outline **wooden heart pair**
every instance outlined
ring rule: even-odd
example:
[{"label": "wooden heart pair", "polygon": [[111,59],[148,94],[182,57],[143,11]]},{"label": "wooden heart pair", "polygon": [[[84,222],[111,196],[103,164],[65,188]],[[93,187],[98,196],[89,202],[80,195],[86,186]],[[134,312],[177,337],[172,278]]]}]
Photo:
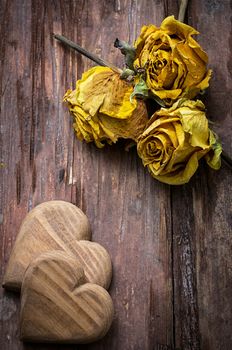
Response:
[{"label": "wooden heart pair", "polygon": [[21,339],[25,341],[74,343],[88,343],[102,338],[108,330],[112,322],[113,316],[113,304],[110,296],[106,290],[110,284],[112,273],[112,267],[110,258],[106,250],[97,243],[88,241],[91,236],[88,220],[82,211],[71,203],[60,201],[49,201],[41,204],[34,208],[26,217],[22,224],[13,249],[7,268],[3,283],[5,288],[21,291],[21,303],[20,326]]}]

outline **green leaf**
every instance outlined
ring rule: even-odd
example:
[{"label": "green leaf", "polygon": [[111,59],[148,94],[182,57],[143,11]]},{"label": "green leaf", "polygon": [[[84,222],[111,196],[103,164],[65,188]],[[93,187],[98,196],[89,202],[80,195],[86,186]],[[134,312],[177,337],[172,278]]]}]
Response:
[{"label": "green leaf", "polygon": [[221,163],[222,146],[218,138],[218,136],[211,130],[209,130],[209,141],[212,148],[212,149],[207,155],[206,153],[206,158],[205,156],[208,165],[212,168],[216,170],[220,169]]},{"label": "green leaf", "polygon": [[166,106],[163,100],[158,96],[154,94],[154,92],[150,94],[149,93],[149,98],[153,99],[153,101],[154,99],[156,103],[162,107],[166,107]]},{"label": "green leaf", "polygon": [[135,73],[134,71],[128,68],[124,68],[120,76],[121,79],[131,81],[134,79]]},{"label": "green leaf", "polygon": [[134,59],[135,61],[136,52],[135,48],[124,41],[122,41],[117,38],[116,39],[114,43],[114,47],[118,48],[125,57],[125,62],[127,67],[133,70],[134,70],[133,65]]},{"label": "green leaf", "polygon": [[130,100],[131,102],[134,97],[143,98],[148,98],[149,94],[149,91],[145,81],[140,77],[140,78],[139,82],[135,85],[134,90],[130,97]]}]

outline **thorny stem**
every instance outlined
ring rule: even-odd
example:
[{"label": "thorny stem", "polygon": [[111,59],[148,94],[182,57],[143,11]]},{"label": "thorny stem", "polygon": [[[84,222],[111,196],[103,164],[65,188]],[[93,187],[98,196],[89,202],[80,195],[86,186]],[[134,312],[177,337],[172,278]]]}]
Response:
[{"label": "thorny stem", "polygon": [[[122,73],[122,70],[108,62],[99,57],[83,48],[79,45],[75,43],[63,36],[58,34],[53,34],[54,38],[65,44],[70,47],[92,60],[99,65],[108,67],[112,69],[114,71],[120,74]],[[182,0],[181,3],[178,18],[178,20],[184,21],[185,13],[187,6],[188,0]],[[232,170],[232,160],[226,152],[222,151],[222,159],[227,166]]]},{"label": "thorny stem", "polygon": [[67,45],[93,61],[99,65],[101,66],[105,66],[110,68],[114,71],[120,74],[122,73],[122,70],[92,53],[91,53],[77,44],[63,36],[58,34],[53,34],[54,38]]},{"label": "thorny stem", "polygon": [[180,8],[179,9],[178,20],[182,22],[184,22],[186,10],[188,5],[188,0],[181,0]]}]

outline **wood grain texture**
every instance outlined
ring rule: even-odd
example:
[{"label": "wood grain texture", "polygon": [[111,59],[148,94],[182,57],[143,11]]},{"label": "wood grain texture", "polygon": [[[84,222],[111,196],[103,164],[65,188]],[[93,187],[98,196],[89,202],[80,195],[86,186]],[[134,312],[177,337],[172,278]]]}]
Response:
[{"label": "wood grain texture", "polygon": [[21,226],[8,263],[3,281],[3,286],[8,289],[20,291],[21,286],[25,271],[30,263],[38,256],[42,253],[54,250],[62,250],[74,255],[83,268],[89,282],[98,284],[107,289],[110,285],[112,274],[112,266],[110,257],[107,251],[99,244],[94,242],[84,241],[90,239],[91,235],[88,219],[82,211],[71,203],[56,200],[45,202],[37,206],[27,214]]},{"label": "wood grain texture", "polygon": [[106,290],[98,285],[88,282],[83,269],[77,260],[73,256],[61,251],[55,251],[42,254],[31,262],[23,278],[21,300],[20,323],[20,336],[23,341],[66,343],[87,343],[92,342],[104,337],[111,325],[113,318],[113,304],[110,296]]},{"label": "wood grain texture", "polygon": [[63,201],[48,201],[37,206],[27,214],[23,221],[21,226],[9,260],[4,278],[3,284],[6,288],[14,290],[20,290],[25,271],[30,263],[40,254],[52,250],[62,250],[75,255],[79,258],[81,248],[77,241],[84,240],[89,240],[91,236],[90,228],[88,220],[85,214],[78,208],[71,203]]},{"label": "wood grain texture", "polygon": [[[198,314],[199,339],[201,349],[228,349],[232,347],[232,302],[231,298],[232,290],[232,242],[231,238],[232,228],[232,175],[230,170],[223,165],[221,171],[216,173],[205,167],[200,170],[192,191],[192,203],[194,215],[195,249],[195,274],[196,288],[195,297]],[[206,1],[202,2],[197,0],[190,8],[189,24],[196,26],[201,33],[199,40],[209,55],[209,63],[213,71],[213,77],[210,88],[204,98],[208,111],[209,118],[213,121],[212,126],[221,138],[224,149],[232,156],[232,100],[228,97],[232,87],[231,63],[232,53],[232,19],[231,15],[232,7],[231,1]],[[223,37],[224,44],[220,39]]]},{"label": "wood grain texture", "polygon": [[[1,269],[2,277],[21,222],[27,211],[43,201],[53,199],[61,199],[73,202],[86,213],[90,221],[94,240],[102,244],[110,253],[113,262],[114,276],[110,291],[115,305],[115,317],[111,330],[104,339],[92,345],[70,346],[23,345],[19,340],[18,318],[19,306],[17,298],[11,293],[1,293],[0,308],[0,347],[6,350],[57,350],[91,349],[160,350],[168,349],[227,350],[232,347],[231,334],[232,257],[231,250],[231,172],[223,166],[219,172],[212,171],[203,166],[189,184],[182,187],[173,188],[156,182],[143,168],[134,150],[125,153],[121,144],[99,151],[92,145],[82,144],[75,139],[72,130],[72,121],[66,108],[61,103],[64,91],[75,84],[76,79],[91,63],[52,40],[51,32],[61,33],[118,66],[123,62],[120,53],[112,46],[116,37],[133,42],[143,24],[151,23],[160,24],[164,16],[178,13],[178,2],[154,0],[66,1],[12,1],[2,0],[0,8],[1,24],[0,57],[1,118],[2,122],[0,148],[2,165],[0,170],[1,176]],[[205,98],[210,116],[227,152],[232,155],[231,132],[231,102],[229,98],[232,86],[231,73],[230,1],[191,0],[186,19],[202,33],[199,40],[209,55],[210,65],[215,70],[210,89]]]}]

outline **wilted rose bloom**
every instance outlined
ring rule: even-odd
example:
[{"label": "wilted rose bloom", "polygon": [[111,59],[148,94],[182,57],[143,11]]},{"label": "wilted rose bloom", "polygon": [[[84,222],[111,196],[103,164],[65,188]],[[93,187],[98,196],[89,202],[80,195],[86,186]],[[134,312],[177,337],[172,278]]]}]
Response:
[{"label": "wilted rose bloom", "polygon": [[77,81],[75,91],[68,90],[64,97],[64,101],[67,101],[70,111],[74,118],[74,127],[77,136],[80,140],[84,140],[90,142],[94,141],[98,148],[104,147],[104,141],[110,143],[115,142],[120,138],[130,139],[137,141],[138,136],[142,133],[148,120],[146,107],[144,102],[133,99],[130,103],[130,96],[133,91],[133,86],[123,80],[120,79],[120,75],[112,71],[110,68],[97,66],[92,68],[83,74],[81,79]]},{"label": "wilted rose bloom", "polygon": [[152,176],[158,180],[167,184],[180,185],[188,182],[198,168],[198,161],[204,156],[209,166],[215,169],[219,169],[220,165],[220,156],[222,149],[220,144],[213,133],[208,127],[208,121],[205,115],[205,106],[200,100],[194,101],[182,99],[173,104],[171,108],[162,108],[153,115],[148,124],[145,130],[138,140],[137,151],[143,162],[144,166],[147,166]]},{"label": "wilted rose bloom", "polygon": [[206,67],[208,60],[207,54],[202,49],[198,43],[192,37],[193,34],[199,34],[195,29],[190,26],[175,20],[173,16],[165,18],[159,29],[155,25],[143,26],[140,35],[135,43],[136,53],[136,59],[133,66],[137,69],[141,68],[145,69],[146,75],[146,82],[148,87],[154,95],[156,95],[165,102],[166,105],[171,105],[173,102],[181,97],[192,99],[201,91],[207,88],[211,73]]}]

